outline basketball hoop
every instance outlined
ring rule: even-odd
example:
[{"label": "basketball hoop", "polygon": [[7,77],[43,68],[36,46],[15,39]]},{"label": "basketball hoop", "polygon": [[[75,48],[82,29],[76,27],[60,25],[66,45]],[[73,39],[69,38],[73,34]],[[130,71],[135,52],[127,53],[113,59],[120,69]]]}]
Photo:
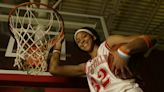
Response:
[{"label": "basketball hoop", "polygon": [[[28,74],[37,74],[40,72],[48,71],[47,70],[47,59],[49,52],[52,47],[52,44],[47,44],[50,42],[48,41],[53,41],[53,44],[55,44],[55,41],[53,40],[55,37],[56,36],[62,33],[63,33],[64,23],[62,17],[56,10],[49,6],[45,4],[34,2],[28,2],[18,5],[10,11],[8,20],[9,24],[9,27],[11,31],[12,36],[14,37],[17,43],[16,57],[15,60],[14,66],[17,66],[18,68],[19,69],[27,71]],[[40,8],[40,6],[47,7],[45,8]],[[50,33],[52,33],[55,35],[50,35]],[[33,7],[36,6],[38,7]]]}]

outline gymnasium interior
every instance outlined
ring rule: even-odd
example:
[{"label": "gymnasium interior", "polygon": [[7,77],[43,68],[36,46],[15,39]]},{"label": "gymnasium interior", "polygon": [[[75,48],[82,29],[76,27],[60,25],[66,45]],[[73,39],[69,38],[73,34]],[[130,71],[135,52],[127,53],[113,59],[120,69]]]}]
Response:
[{"label": "gymnasium interior", "polygon": [[[134,59],[142,62],[142,63],[138,70],[139,76],[139,83],[144,92],[164,92],[163,86],[164,80],[164,66],[163,68],[164,62],[163,58],[164,56],[164,0],[48,0],[48,4],[51,8],[56,4],[55,8],[62,16],[64,21],[65,41],[63,48],[62,58],[60,63],[64,65],[71,64],[73,65],[85,62],[90,58],[86,53],[80,51],[78,47],[75,45],[73,36],[76,29],[87,26],[96,29],[100,36],[100,40],[103,41],[108,36],[117,34],[120,35],[134,35],[145,34],[152,35],[158,38],[157,43],[149,52],[145,53],[144,58],[136,58]],[[10,49],[10,47],[13,43],[12,49],[14,49],[16,44],[11,37],[8,21],[9,11],[17,5],[22,3],[31,1],[40,2],[40,0],[0,0],[0,92],[90,92],[86,78],[87,77],[65,77],[55,76],[54,78],[50,77],[48,72],[45,73],[44,77],[40,76],[34,76],[22,74],[17,74],[17,68],[12,66],[15,58],[12,54],[15,52]]]}]

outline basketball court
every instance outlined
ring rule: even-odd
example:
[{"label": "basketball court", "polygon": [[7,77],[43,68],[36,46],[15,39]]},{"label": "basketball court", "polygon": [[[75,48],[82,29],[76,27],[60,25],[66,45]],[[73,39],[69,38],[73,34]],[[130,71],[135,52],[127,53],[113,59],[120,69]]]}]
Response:
[{"label": "basketball court", "polygon": [[[16,51],[17,47],[17,44],[15,40],[11,35],[11,34],[8,23],[8,15],[11,9],[15,7],[16,6],[13,5],[23,3],[21,2],[14,3],[14,1],[9,2],[11,3],[1,2],[0,3],[0,44],[1,42],[0,49],[0,85],[7,86],[42,86],[47,87],[45,86],[52,87],[64,87],[62,86],[69,87],[87,87],[87,85],[81,85],[84,83],[86,83],[83,78],[78,78],[74,79],[70,78],[56,76],[52,76],[48,71],[40,72],[36,75],[31,75],[26,72],[28,71],[20,70],[16,67],[13,66],[17,55]],[[67,12],[59,12],[62,16],[64,21],[65,39],[65,40],[62,46],[61,56],[60,58],[62,62],[61,64],[77,64],[81,62],[85,62],[82,60],[78,60],[76,57],[78,56],[74,53],[81,53],[83,58],[87,57],[85,54],[78,51],[77,47],[74,47],[73,42],[73,36],[74,30],[81,27],[88,26],[94,28],[96,28],[101,36],[101,40],[102,40],[109,35],[108,34],[105,22],[103,17],[99,16],[80,14],[73,13]],[[73,20],[69,20],[72,18],[70,17],[81,18],[85,20],[86,21]],[[47,20],[46,19],[42,19],[41,18],[42,22],[47,22]],[[56,34],[52,32],[48,34],[54,36]],[[55,8],[60,2],[60,0],[57,1]],[[71,83],[71,85],[70,86],[71,79],[75,81]],[[75,83],[79,82],[80,80],[81,84]],[[71,62],[73,61],[79,61],[77,62]],[[49,57],[46,61],[48,62]],[[83,60],[87,60],[87,58],[86,59]]]}]

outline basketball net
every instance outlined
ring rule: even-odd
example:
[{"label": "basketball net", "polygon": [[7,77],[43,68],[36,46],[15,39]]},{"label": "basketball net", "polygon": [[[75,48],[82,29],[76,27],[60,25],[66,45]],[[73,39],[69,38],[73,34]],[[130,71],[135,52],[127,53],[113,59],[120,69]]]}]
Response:
[{"label": "basketball net", "polygon": [[[55,25],[54,33],[56,32],[55,36],[56,35],[59,34],[59,31],[63,30],[64,23],[63,22],[61,15],[55,10],[48,6],[44,4],[39,3],[35,3],[28,2],[19,5],[15,7],[17,8],[12,9],[9,15],[9,24],[11,32],[17,43],[16,57],[15,60],[14,66],[17,66],[18,68],[19,69],[27,71],[28,74],[37,74],[41,72],[47,71],[47,58],[50,50],[55,43],[55,41],[53,45],[48,43],[55,37],[49,34],[50,30],[52,30],[52,25],[56,24]],[[44,6],[44,7],[41,12],[37,10],[42,8],[38,7],[34,7],[34,5],[39,6]],[[46,20],[44,23],[43,20]],[[44,8],[46,7],[47,9]]]}]

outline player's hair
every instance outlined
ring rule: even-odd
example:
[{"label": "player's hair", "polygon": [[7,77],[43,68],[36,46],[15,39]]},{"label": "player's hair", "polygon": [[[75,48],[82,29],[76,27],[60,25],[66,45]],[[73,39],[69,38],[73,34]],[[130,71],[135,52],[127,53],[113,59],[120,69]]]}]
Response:
[{"label": "player's hair", "polygon": [[[100,45],[101,41],[100,42],[100,38],[98,34],[95,29],[94,29],[90,27],[83,27],[76,30],[77,31],[80,29],[85,29],[89,31],[96,37],[95,42],[97,45]],[[76,32],[75,31],[75,33],[76,33]]]}]

